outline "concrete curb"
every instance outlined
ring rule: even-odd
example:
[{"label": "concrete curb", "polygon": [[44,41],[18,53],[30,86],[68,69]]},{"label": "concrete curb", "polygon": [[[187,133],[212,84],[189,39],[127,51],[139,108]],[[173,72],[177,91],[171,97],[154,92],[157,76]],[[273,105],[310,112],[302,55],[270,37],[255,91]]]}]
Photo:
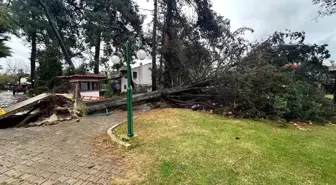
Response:
[{"label": "concrete curb", "polygon": [[[125,148],[125,149],[129,149],[132,148],[132,145],[129,143],[123,141],[117,138],[115,134],[114,135],[113,130],[123,123],[127,122],[126,121],[122,121],[122,122],[116,124],[107,130],[107,133],[110,137],[112,141]],[[138,117],[140,116],[134,116],[133,119],[137,118]]]}]

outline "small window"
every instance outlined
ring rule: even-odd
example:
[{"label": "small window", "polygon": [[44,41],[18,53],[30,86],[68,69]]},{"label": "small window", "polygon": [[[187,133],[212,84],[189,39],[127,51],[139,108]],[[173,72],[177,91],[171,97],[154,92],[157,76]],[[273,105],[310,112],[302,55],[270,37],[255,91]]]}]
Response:
[{"label": "small window", "polygon": [[137,79],[137,72],[133,72],[133,78],[136,79]]},{"label": "small window", "polygon": [[125,84],[124,87],[125,90],[127,88]]},{"label": "small window", "polygon": [[89,82],[87,82],[88,90],[87,88],[88,91],[92,90],[91,85],[91,83]]},{"label": "small window", "polygon": [[98,83],[96,82],[92,82],[92,89],[90,90],[99,90],[98,85]]},{"label": "small window", "polygon": [[99,86],[97,82],[81,82],[80,89],[82,91],[94,91],[99,90]]},{"label": "small window", "polygon": [[83,83],[82,81],[80,90],[83,91],[88,91],[89,90],[88,87],[88,83],[84,82]]},{"label": "small window", "polygon": [[91,82],[91,90],[95,90],[95,83],[93,82]]}]

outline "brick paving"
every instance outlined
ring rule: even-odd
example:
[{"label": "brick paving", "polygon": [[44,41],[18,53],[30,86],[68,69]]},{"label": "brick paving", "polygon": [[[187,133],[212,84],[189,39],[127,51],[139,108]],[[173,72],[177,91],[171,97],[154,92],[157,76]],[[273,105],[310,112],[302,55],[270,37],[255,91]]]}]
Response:
[{"label": "brick paving", "polygon": [[0,93],[0,108],[4,108],[9,106],[10,105],[20,102],[28,98],[27,97],[25,94],[21,93],[17,94],[14,96],[13,97],[12,91],[8,91]]},{"label": "brick paving", "polygon": [[77,185],[86,184],[109,184],[110,178],[117,177],[122,177],[123,172],[116,164],[116,160],[111,157],[95,155],[92,144],[95,136],[106,131],[106,129],[126,118],[125,112],[120,112],[110,116],[88,117],[83,119],[79,122],[72,121],[66,122],[51,126],[22,128],[12,128],[0,130],[0,184],[5,182],[11,185],[19,184],[24,185],[40,184],[44,185],[63,184]]}]

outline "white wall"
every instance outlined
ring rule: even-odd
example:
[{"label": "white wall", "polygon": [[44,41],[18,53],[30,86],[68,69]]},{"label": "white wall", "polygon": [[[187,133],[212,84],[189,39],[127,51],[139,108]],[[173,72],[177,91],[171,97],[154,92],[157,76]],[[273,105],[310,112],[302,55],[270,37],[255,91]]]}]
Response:
[{"label": "white wall", "polygon": [[27,78],[23,77],[25,78],[21,78],[20,80],[20,84],[27,83],[28,82]]},{"label": "white wall", "polygon": [[99,95],[99,91],[86,91],[82,92],[83,91],[80,92],[81,96],[93,96],[98,97]]},{"label": "white wall", "polygon": [[127,78],[123,77],[121,79],[121,92],[127,92]]},{"label": "white wall", "polygon": [[[136,83],[138,85],[150,85],[152,84],[151,75],[151,63],[146,64],[142,65],[141,65],[137,67],[132,68],[132,78],[135,84]],[[121,83],[121,92],[126,92],[127,90],[127,78],[123,77],[122,76]],[[136,80],[133,76],[133,72],[137,72],[137,77]],[[125,87],[126,84],[126,89]]]},{"label": "white wall", "polygon": [[150,62],[149,64],[147,64],[140,66],[141,74],[142,75],[138,77],[141,77],[138,79],[141,79],[141,82],[138,84],[143,85],[150,85],[152,84],[151,69],[152,66]]},{"label": "white wall", "polygon": [[[140,84],[141,82],[141,77],[140,79],[141,70],[142,66],[140,66],[138,67],[132,68],[132,74],[131,72],[132,80],[135,82],[133,83]],[[136,72],[137,74],[137,78],[134,78],[133,73]]]}]

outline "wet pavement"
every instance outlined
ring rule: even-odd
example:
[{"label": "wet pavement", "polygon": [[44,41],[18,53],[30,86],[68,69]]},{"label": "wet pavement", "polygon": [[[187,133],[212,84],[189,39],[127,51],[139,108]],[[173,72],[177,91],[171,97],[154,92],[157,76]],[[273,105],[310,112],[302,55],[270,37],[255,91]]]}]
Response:
[{"label": "wet pavement", "polygon": [[110,156],[100,155],[95,152],[94,142],[94,138],[101,133],[105,133],[108,128],[126,119],[126,112],[118,112],[108,116],[99,116],[82,118],[80,122],[73,121],[63,122],[56,125],[41,127],[18,128],[0,129],[0,184],[19,185],[57,185],[61,184],[63,185],[110,184],[112,178],[124,178],[125,171],[117,165],[117,158]]},{"label": "wet pavement", "polygon": [[22,93],[17,94],[14,96],[12,92],[13,91],[5,91],[7,92],[0,93],[0,108],[5,108],[11,105],[15,104],[24,100],[27,99],[27,95]]}]

